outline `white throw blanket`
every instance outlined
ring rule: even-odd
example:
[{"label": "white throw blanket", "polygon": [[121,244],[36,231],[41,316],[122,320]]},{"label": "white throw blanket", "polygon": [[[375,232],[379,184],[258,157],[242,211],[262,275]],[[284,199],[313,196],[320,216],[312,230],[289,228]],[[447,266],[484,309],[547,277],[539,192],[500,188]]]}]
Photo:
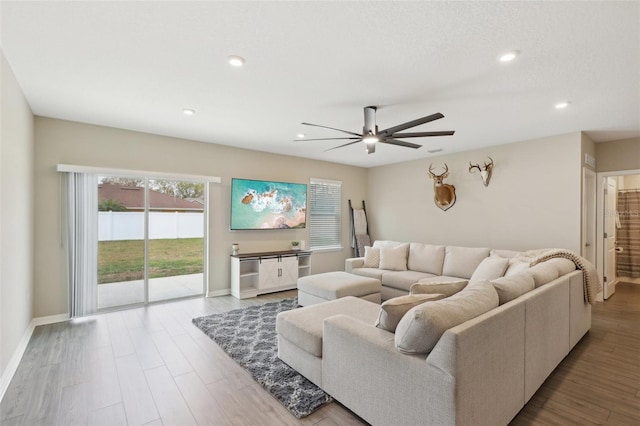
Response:
[{"label": "white throw blanket", "polygon": [[366,212],[362,209],[353,209],[355,235],[367,235],[367,223]]},{"label": "white throw blanket", "polygon": [[594,265],[584,258],[569,250],[563,249],[538,249],[524,252],[523,254],[516,256],[515,260],[529,262],[531,267],[537,264],[553,258],[565,258],[573,261],[577,268],[583,272],[584,298],[588,303],[593,304],[596,296],[602,289],[602,285],[598,274]]}]

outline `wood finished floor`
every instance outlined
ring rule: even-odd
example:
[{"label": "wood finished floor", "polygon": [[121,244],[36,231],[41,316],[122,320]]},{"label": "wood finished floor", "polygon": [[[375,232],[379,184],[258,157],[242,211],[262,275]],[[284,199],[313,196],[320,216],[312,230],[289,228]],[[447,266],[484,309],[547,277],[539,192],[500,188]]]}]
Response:
[{"label": "wood finished floor", "polygon": [[[271,301],[295,295],[294,291],[240,301],[230,297],[195,299],[100,315],[84,320],[37,327],[15,376],[0,406],[1,425],[206,425],[363,425],[363,421],[337,403],[329,404],[301,421],[295,418],[255,382],[216,345],[190,322],[193,317]],[[513,421],[511,425],[532,425],[605,424],[640,425],[640,285],[620,284],[616,293],[608,302],[594,305],[592,329],[563,361]]]}]

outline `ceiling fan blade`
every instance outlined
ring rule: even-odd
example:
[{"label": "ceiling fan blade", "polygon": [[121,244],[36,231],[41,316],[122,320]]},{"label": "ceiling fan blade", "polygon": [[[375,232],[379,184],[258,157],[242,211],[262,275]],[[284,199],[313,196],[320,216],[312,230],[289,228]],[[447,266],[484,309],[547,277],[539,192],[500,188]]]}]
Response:
[{"label": "ceiling fan blade", "polygon": [[293,141],[315,141],[334,140],[359,140],[362,138],[360,137],[345,137],[341,138],[328,138],[308,139],[296,139]]},{"label": "ceiling fan blade", "polygon": [[381,134],[391,135],[397,132],[413,127],[433,121],[444,117],[444,115],[440,113],[436,113],[431,115],[414,120],[395,126],[383,130],[378,133]]},{"label": "ceiling fan blade", "polygon": [[411,148],[417,149],[423,146],[421,145],[415,144],[398,140],[394,139],[384,139],[379,141],[380,143],[384,143],[394,145],[410,148]]},{"label": "ceiling fan blade", "polygon": [[403,133],[395,133],[390,136],[397,138],[409,138],[420,137],[443,136],[449,136],[454,135],[455,131],[434,131],[430,132],[425,132]]},{"label": "ceiling fan blade", "polygon": [[344,130],[330,127],[321,125],[313,124],[304,122],[300,124],[317,127],[329,129],[339,131],[348,134],[360,137],[363,135],[357,133]]},{"label": "ceiling fan blade", "polygon": [[361,139],[358,139],[358,140],[351,142],[338,146],[326,150],[323,152],[327,152],[336,149],[348,146],[361,141]]}]

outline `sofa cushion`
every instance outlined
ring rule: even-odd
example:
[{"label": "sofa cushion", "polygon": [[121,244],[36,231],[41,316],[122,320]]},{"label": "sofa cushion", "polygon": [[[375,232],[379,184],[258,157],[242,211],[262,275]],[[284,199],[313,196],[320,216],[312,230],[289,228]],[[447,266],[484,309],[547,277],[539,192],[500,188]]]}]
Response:
[{"label": "sofa cushion", "polygon": [[408,310],[420,304],[430,301],[438,300],[444,298],[446,295],[438,294],[417,294],[415,295],[407,295],[393,298],[388,300],[381,304],[379,317],[375,323],[376,327],[386,330],[390,332],[395,332],[398,323]]},{"label": "sofa cushion", "polygon": [[408,269],[411,270],[429,273],[436,275],[442,275],[442,270],[445,254],[445,247],[433,245],[417,243],[410,243],[408,259]]},{"label": "sofa cushion", "polygon": [[483,259],[489,256],[490,248],[473,248],[465,247],[447,246],[445,250],[445,256],[443,266],[443,275],[469,279]]},{"label": "sofa cushion", "polygon": [[450,328],[476,317],[498,306],[499,298],[491,282],[483,281],[476,284],[472,287],[466,289],[447,298],[419,305],[409,310],[399,322],[395,334],[395,345],[399,351],[409,354],[420,354],[430,352],[436,344],[444,332]]},{"label": "sofa cushion", "polygon": [[408,242],[407,244],[403,244],[393,247],[380,247],[380,263],[379,268],[384,270],[407,271],[407,257],[409,246]]},{"label": "sofa cushion", "polygon": [[388,240],[377,240],[373,242],[373,247],[379,247],[377,248],[386,247],[394,247],[405,244],[409,244],[407,243],[394,241]]},{"label": "sofa cushion", "polygon": [[564,258],[552,258],[543,263],[548,263],[554,265],[557,269],[559,273],[559,276],[563,276],[576,270],[576,266],[574,262],[568,259]]},{"label": "sofa cushion", "polygon": [[450,296],[462,290],[468,284],[468,280],[462,279],[456,277],[440,276],[430,278],[422,279],[410,286],[410,290],[411,294],[443,294],[447,296]]},{"label": "sofa cushion", "polygon": [[558,270],[556,266],[547,262],[543,262],[528,269],[526,272],[532,275],[534,279],[536,288],[540,286],[548,283],[558,278],[559,274]]},{"label": "sofa cushion", "polygon": [[519,261],[512,259],[509,261],[509,265],[504,275],[505,276],[509,276],[514,275],[527,270],[530,268],[530,263],[528,262]]},{"label": "sofa cushion", "polygon": [[377,279],[381,281],[382,281],[382,277],[385,271],[377,268],[356,268],[352,270],[353,274]]},{"label": "sofa cushion", "polygon": [[403,290],[408,292],[413,284],[423,279],[436,277],[432,274],[410,270],[405,271],[384,271],[382,278],[382,285],[393,288]]},{"label": "sofa cushion", "polygon": [[534,289],[535,287],[535,282],[533,276],[527,272],[522,272],[509,276],[501,277],[490,281],[497,293],[499,298],[499,305],[506,303]]},{"label": "sofa cushion", "polygon": [[349,296],[339,299],[282,312],[276,316],[276,332],[304,351],[317,357],[322,357],[323,320],[329,317],[338,314],[345,314],[372,324],[378,316],[379,305],[356,297]]},{"label": "sofa cushion", "polygon": [[512,250],[496,249],[491,249],[490,252],[490,256],[493,257],[501,257],[511,259],[517,256],[522,254],[522,252]]},{"label": "sofa cushion", "polygon": [[365,246],[365,251],[364,262],[363,266],[367,268],[379,268],[380,258],[380,248],[376,247]]},{"label": "sofa cushion", "polygon": [[496,279],[503,276],[508,266],[509,259],[501,257],[495,256],[483,259],[471,276],[470,281],[479,281]]}]

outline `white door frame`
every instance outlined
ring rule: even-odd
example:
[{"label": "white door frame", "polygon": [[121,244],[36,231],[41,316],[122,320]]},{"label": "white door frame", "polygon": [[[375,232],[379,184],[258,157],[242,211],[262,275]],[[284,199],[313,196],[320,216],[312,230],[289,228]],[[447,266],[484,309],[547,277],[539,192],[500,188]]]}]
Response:
[{"label": "white door frame", "polygon": [[[582,215],[581,252],[580,254],[595,265],[597,256],[596,221],[596,214],[597,176],[596,172],[583,166],[583,200]],[[591,180],[592,186],[586,183]]]},{"label": "white door frame", "polygon": [[[596,266],[601,282],[603,282],[604,258],[604,245],[605,241],[604,236],[604,183],[603,185],[604,178],[611,177],[640,174],[640,169],[636,169],[634,170],[601,172],[597,173],[597,179],[596,208],[597,212],[596,221],[596,237],[597,241],[596,250]],[[601,291],[596,297],[596,301],[603,301],[603,294]]]}]

